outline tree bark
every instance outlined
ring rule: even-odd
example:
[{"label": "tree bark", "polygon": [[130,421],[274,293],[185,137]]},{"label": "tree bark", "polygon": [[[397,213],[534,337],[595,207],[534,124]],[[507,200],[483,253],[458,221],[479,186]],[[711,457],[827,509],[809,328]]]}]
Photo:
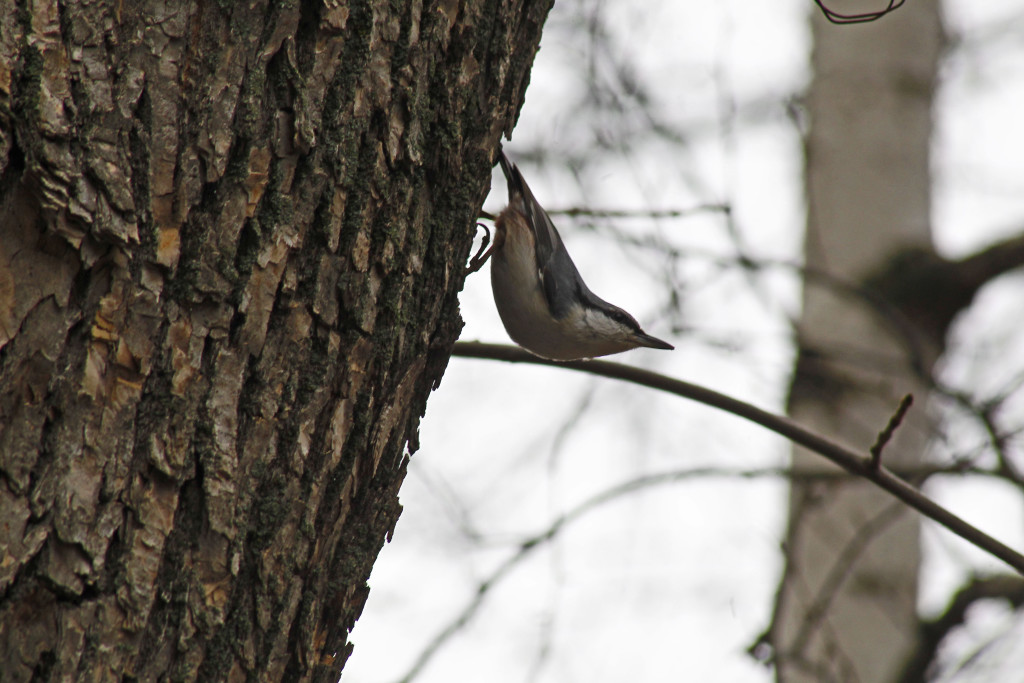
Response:
[{"label": "tree bark", "polygon": [[[903,394],[913,394],[917,403],[881,454],[886,465],[907,466],[922,461],[930,432],[924,409],[928,387],[927,376],[942,347],[944,331],[928,327],[914,311],[899,306],[894,292],[879,287],[908,276],[911,270],[888,267],[909,252],[931,254],[929,154],[932,105],[942,40],[938,3],[930,0],[910,5],[870,25],[836,27],[814,16],[813,79],[807,100],[811,123],[805,146],[808,211],[805,251],[809,271],[825,273],[851,286],[846,289],[810,281],[805,285],[804,308],[797,332],[800,351],[788,411],[800,423],[867,450],[895,412]],[[916,603],[919,562],[919,518],[864,481],[797,481],[792,484],[785,567],[771,637],[779,681],[855,681],[871,683],[895,680],[914,646],[917,629]],[[796,447],[793,469],[810,474],[833,468],[816,456]]]},{"label": "tree bark", "polygon": [[4,680],[336,680],[351,649],[347,636],[364,605],[370,568],[400,513],[397,495],[429,391],[438,384],[461,326],[457,297],[498,138],[514,125],[550,0],[504,4],[473,0],[458,2],[80,2],[0,0],[0,569],[0,654]]}]

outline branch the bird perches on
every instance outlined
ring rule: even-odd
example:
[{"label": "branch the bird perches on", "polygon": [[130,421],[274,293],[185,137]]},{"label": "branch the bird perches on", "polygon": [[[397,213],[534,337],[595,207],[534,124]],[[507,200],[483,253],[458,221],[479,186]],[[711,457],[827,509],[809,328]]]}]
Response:
[{"label": "branch the bird perches on", "polygon": [[515,346],[461,341],[455,343],[454,356],[559,367],[625,381],[663,391],[726,411],[760,425],[828,459],[852,474],[867,479],[927,517],[935,521],[970,543],[998,558],[1024,576],[1024,555],[985,533],[943,507],[885,467],[874,457],[829,439],[783,416],[779,416],[718,392],[644,369],[618,363],[596,360],[561,362],[542,359]]}]

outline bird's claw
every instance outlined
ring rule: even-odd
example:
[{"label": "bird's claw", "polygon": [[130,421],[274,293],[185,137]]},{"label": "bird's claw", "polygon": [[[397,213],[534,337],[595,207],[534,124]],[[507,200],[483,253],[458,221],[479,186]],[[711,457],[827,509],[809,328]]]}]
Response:
[{"label": "bird's claw", "polygon": [[485,224],[477,222],[476,227],[484,229],[485,235],[479,248],[475,255],[471,258],[468,266],[465,272],[466,276],[480,270],[489,258],[494,248],[487,249],[490,242],[490,230]]}]

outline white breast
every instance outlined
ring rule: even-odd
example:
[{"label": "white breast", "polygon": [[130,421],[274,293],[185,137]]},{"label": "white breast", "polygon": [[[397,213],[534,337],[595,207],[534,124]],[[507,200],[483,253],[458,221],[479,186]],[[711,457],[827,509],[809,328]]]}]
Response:
[{"label": "white breast", "polygon": [[592,326],[594,316],[586,314],[582,308],[578,308],[559,321],[551,317],[538,273],[535,267],[533,236],[526,228],[518,229],[515,221],[502,221],[504,230],[504,243],[491,257],[491,281],[496,306],[507,333],[518,344],[536,355],[553,360],[572,360],[616,353],[636,347],[636,343],[623,338],[610,338],[587,332]]}]

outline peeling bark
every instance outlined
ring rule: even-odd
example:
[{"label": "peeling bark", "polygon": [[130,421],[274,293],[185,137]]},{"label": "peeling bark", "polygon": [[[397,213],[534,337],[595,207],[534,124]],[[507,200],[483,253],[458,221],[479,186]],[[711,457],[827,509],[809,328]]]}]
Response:
[{"label": "peeling bark", "polygon": [[0,2],[0,215],[0,652],[4,681],[71,679],[336,680],[352,647],[346,638],[365,602],[369,570],[400,512],[397,496],[428,393],[438,383],[461,325],[457,296],[498,137],[512,130],[549,3],[313,3],[77,2]]}]

